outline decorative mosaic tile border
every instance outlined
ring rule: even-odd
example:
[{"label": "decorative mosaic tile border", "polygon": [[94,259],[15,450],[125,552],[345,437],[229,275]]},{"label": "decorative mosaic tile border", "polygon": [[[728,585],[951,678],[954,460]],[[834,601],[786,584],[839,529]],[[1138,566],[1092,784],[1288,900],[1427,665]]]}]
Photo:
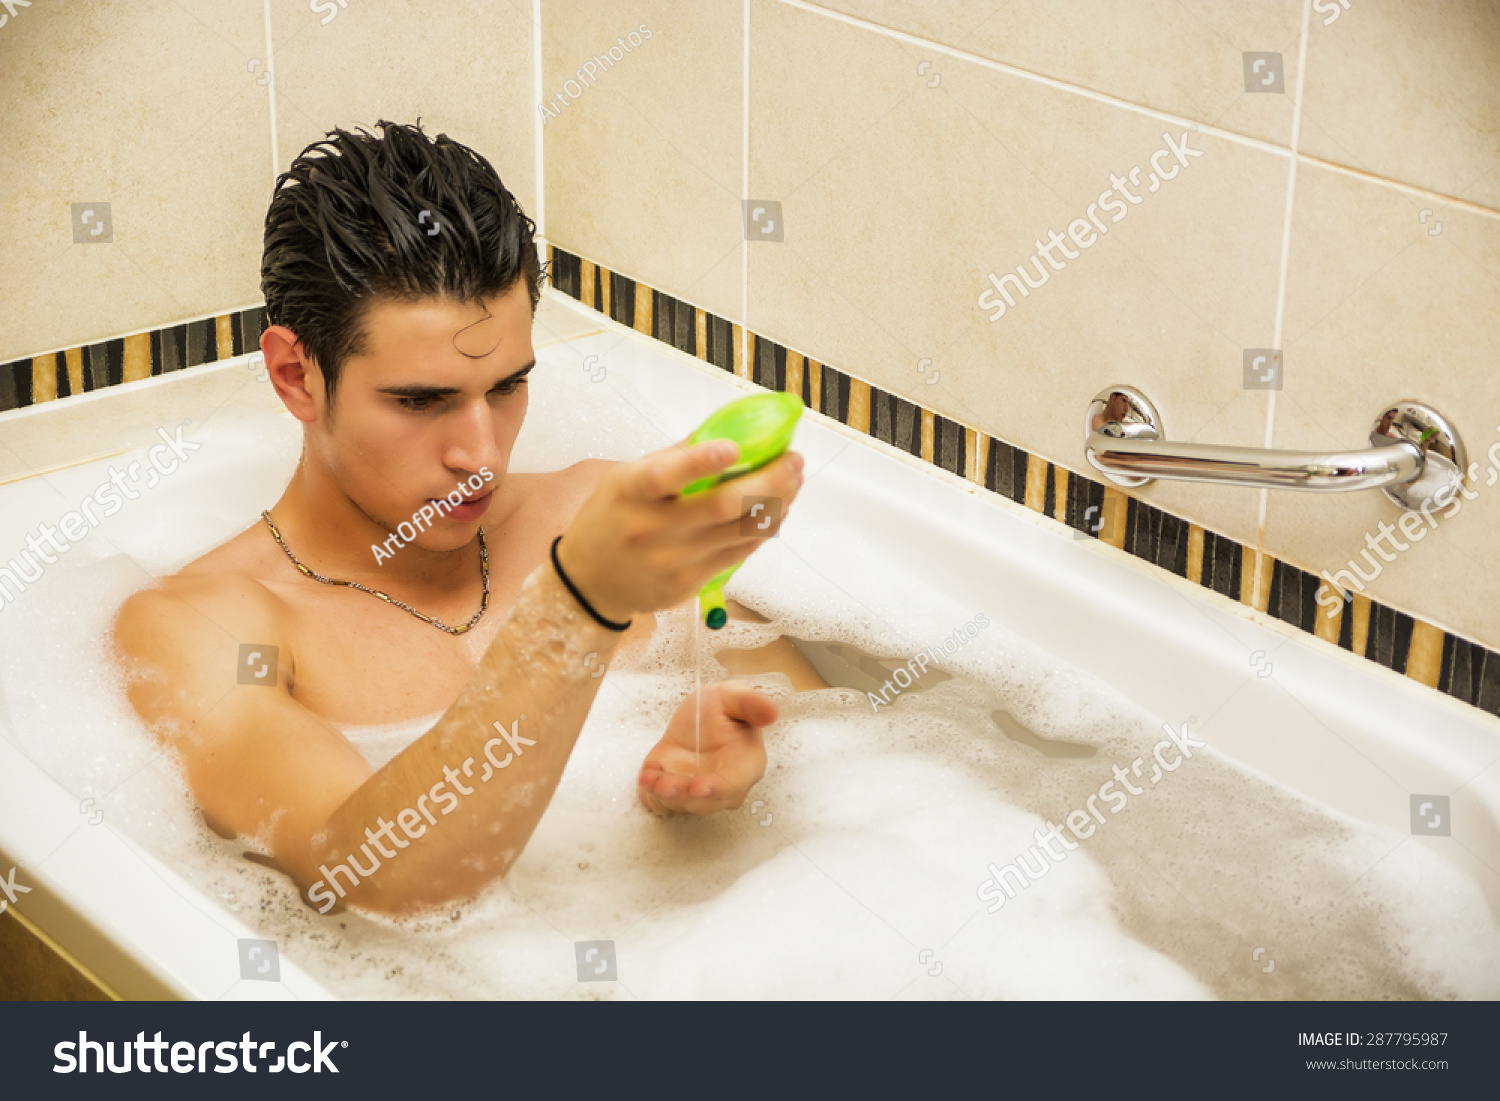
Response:
[{"label": "decorative mosaic tile border", "polygon": [[1083,536],[1096,538],[1489,713],[1500,715],[1500,654],[1363,596],[1329,590],[1342,606],[1332,618],[1316,602],[1324,583],[1320,577],[1165,512],[1110,485],[1099,483],[750,332],[747,362],[742,362],[740,326],[549,244],[550,278],[553,286],[616,321],[767,389],[799,394],[805,406],[1064,523]]},{"label": "decorative mosaic tile border", "polygon": [[0,364],[0,412],[235,357],[259,348],[259,336],[267,326],[263,305],[232,313],[191,321],[169,327]]},{"label": "decorative mosaic tile border", "polygon": [[[739,358],[740,326],[549,244],[549,272],[553,286],[612,319],[768,389],[797,393],[809,408],[1064,523],[1083,536],[1098,539],[1490,713],[1500,715],[1500,654],[1358,594],[1342,597],[1338,616],[1319,614],[1321,578],[1151,506],[1113,486],[1094,481],[755,334],[748,334],[748,364]],[[262,306],[0,364],[0,412],[231,358],[257,348],[267,322]]]}]

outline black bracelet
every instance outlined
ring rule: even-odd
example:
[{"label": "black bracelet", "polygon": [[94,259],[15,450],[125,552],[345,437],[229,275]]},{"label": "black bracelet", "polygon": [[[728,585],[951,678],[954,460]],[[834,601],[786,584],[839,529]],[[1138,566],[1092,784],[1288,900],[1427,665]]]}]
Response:
[{"label": "black bracelet", "polygon": [[594,609],[564,572],[557,555],[557,546],[563,535],[559,535],[553,540],[550,551],[551,559],[559,577],[573,596],[600,625],[612,631],[625,631],[631,624],[631,619],[619,624],[603,617]]}]

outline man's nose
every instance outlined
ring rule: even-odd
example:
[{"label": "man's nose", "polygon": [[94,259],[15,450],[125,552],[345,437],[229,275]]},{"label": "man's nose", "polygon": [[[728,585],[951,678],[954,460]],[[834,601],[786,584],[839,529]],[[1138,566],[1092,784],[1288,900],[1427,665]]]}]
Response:
[{"label": "man's nose", "polygon": [[452,422],[452,433],[446,443],[444,461],[449,468],[470,474],[477,473],[484,466],[496,471],[500,466],[501,452],[495,437],[495,429],[491,409],[486,401],[481,400],[466,407]]}]

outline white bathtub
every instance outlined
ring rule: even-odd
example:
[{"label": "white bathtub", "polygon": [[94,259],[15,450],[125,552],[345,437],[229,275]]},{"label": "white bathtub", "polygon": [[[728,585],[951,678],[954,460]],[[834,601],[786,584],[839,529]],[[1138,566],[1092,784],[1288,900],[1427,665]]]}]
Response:
[{"label": "white bathtub", "polygon": [[[1500,901],[1500,721],[1095,540],[811,412],[794,444],[809,460],[795,523],[834,518],[858,531],[936,589],[1112,685],[1144,710],[1177,724],[1192,715],[1212,748],[1317,803],[1435,850],[1481,890],[1493,919]],[[0,878],[15,865],[17,882],[32,889],[13,905],[27,919],[123,997],[316,998],[332,996],[293,957],[281,956],[278,982],[242,979],[237,942],[259,934],[104,820],[91,825],[92,808],[21,752],[0,702]],[[248,357],[0,416],[0,557],[9,556],[40,521],[54,522],[102,478],[102,465],[142,461],[158,426],[232,420],[238,410],[279,410],[279,404]],[[650,396],[650,407],[624,411],[660,427],[662,444],[687,434],[708,411],[753,386],[612,323],[549,289],[537,324],[536,341],[543,365],[598,370]],[[1424,793],[1450,797],[1451,836],[1412,836],[1410,795]],[[255,460],[250,474],[273,500],[296,455]],[[236,457],[206,451],[170,477],[232,476]],[[1275,952],[1247,944],[1237,965],[1258,970]],[[589,440],[579,439],[574,456],[544,455],[545,464],[583,456]],[[150,509],[149,495],[129,508]],[[107,539],[107,525],[87,539]]]}]

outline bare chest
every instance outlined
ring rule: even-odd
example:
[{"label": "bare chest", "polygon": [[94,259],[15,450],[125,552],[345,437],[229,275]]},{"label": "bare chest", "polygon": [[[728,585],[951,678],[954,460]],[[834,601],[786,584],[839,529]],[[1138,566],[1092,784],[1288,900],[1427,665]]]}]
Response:
[{"label": "bare chest", "polygon": [[[293,641],[292,696],[308,709],[338,725],[388,723],[444,710],[453,702],[476,669],[515,600],[526,572],[519,566],[501,571],[492,570],[490,605],[478,623],[464,634],[452,635],[370,594],[343,587],[299,586],[291,636]],[[477,579],[470,592],[457,594],[442,607],[412,606],[452,627],[464,623],[479,609],[481,592]]]}]

